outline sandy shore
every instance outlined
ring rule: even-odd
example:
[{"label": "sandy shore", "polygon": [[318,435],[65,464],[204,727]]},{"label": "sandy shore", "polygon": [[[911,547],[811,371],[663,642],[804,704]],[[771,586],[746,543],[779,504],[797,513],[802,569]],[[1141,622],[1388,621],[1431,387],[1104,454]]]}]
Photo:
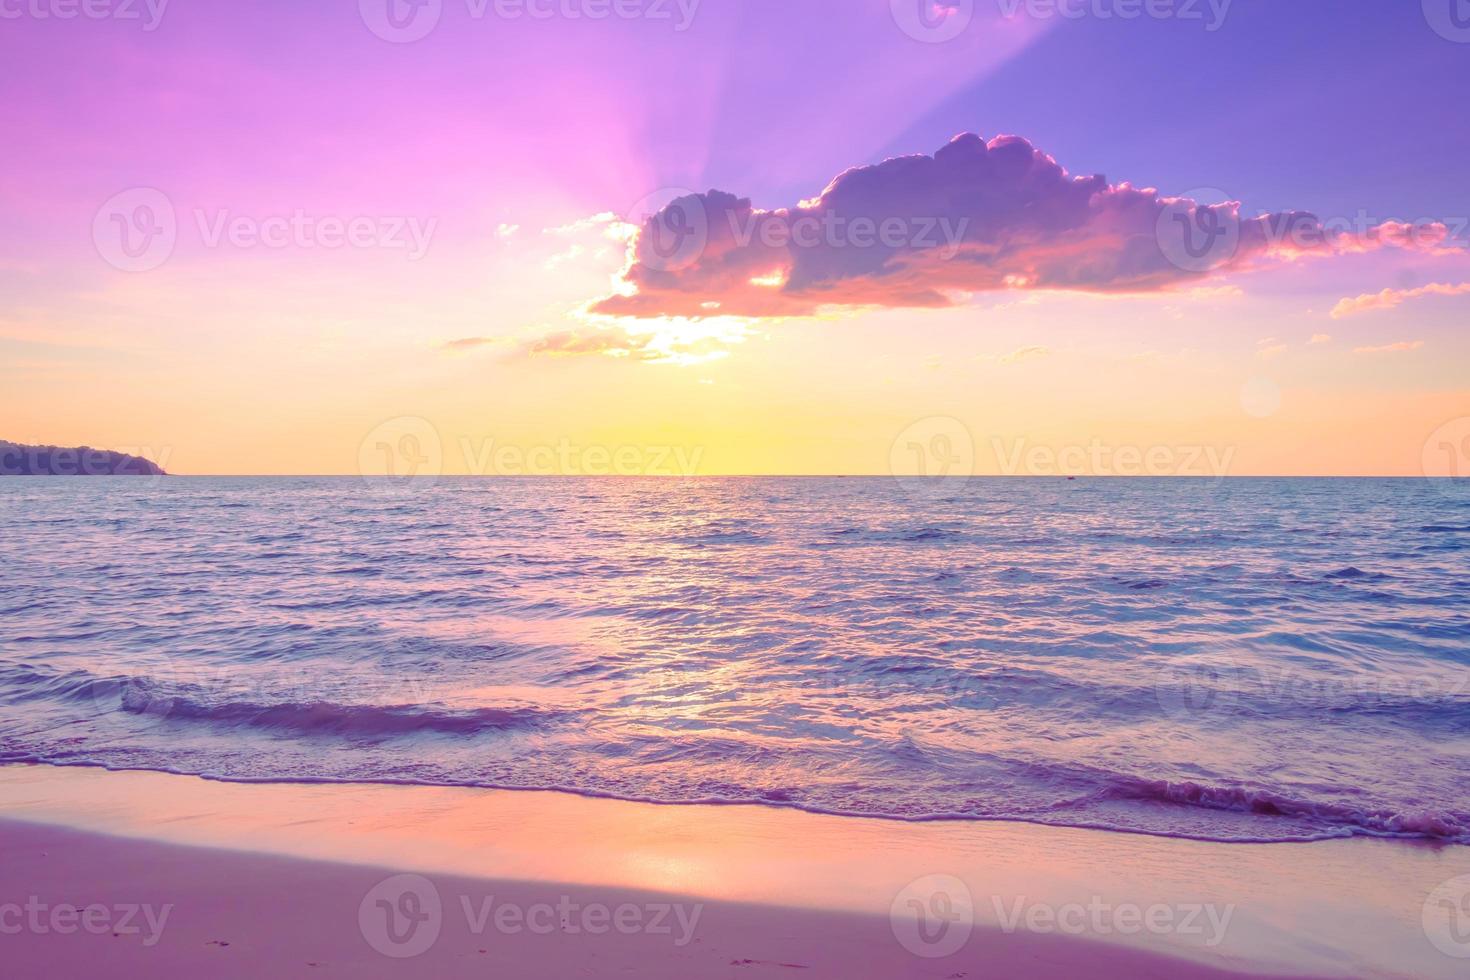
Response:
[{"label": "sandy shore", "polygon": [[1224,845],[1010,823],[903,823],[822,816],[772,808],[655,806],[558,794],[399,786],[234,784],[161,774],[36,766],[0,766],[0,944],[7,977],[312,976],[957,978],[961,977],[1464,976],[1469,963],[1438,950],[1424,917],[1425,898],[1442,882],[1470,872],[1470,849],[1369,840],[1263,845]]}]

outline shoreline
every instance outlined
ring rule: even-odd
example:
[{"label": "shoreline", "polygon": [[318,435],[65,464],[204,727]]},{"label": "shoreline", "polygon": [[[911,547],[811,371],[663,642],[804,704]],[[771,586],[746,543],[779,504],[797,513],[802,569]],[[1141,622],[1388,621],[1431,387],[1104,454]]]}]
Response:
[{"label": "shoreline", "polygon": [[[1421,920],[1426,896],[1443,881],[1470,872],[1470,850],[1452,845],[1370,838],[1260,844],[1221,843],[1004,821],[897,821],[830,816],[790,808],[637,803],[565,793],[381,784],[229,782],[140,771],[8,763],[0,768],[0,835],[15,890],[28,880],[35,896],[62,887],[79,906],[87,890],[117,884],[105,868],[142,860],[218,871],[159,880],[149,886],[159,895],[174,891],[190,937],[205,924],[182,910],[218,905],[237,872],[266,875],[271,894],[294,893],[296,878],[331,884],[287,918],[316,920],[333,935],[331,957],[354,962],[352,976],[391,973],[400,960],[373,951],[355,920],[357,904],[386,871],[432,877],[445,895],[516,895],[521,910],[569,894],[612,907],[631,903],[627,895],[675,897],[706,909],[696,939],[680,947],[648,947],[653,935],[536,937],[463,931],[476,918],[446,903],[442,921],[464,933],[410,960],[442,972],[460,968],[442,958],[477,934],[492,958],[502,945],[520,977],[540,958],[572,976],[605,958],[631,957],[645,976],[788,975],[804,956],[807,976],[858,976],[871,965],[888,964],[874,976],[990,975],[1004,959],[1027,975],[1066,975],[1063,962],[1096,975],[1459,976],[1465,964],[1435,949]],[[913,916],[929,908],[959,913],[968,938],[952,953],[930,942],[944,928],[915,932]],[[167,954],[139,946],[139,971],[156,973],[159,956],[201,957],[178,966],[216,969],[218,947],[201,948],[191,940]],[[276,929],[282,912],[249,900],[231,948]],[[58,935],[20,943],[56,954]],[[68,837],[65,861],[44,842]],[[788,928],[793,916],[813,933]]]},{"label": "shoreline", "polygon": [[[56,762],[15,759],[0,762],[0,767],[27,766],[62,769],[96,769],[113,773],[144,773],[234,784],[297,787],[334,786],[371,786],[397,788],[451,789],[503,793],[540,793],[659,807],[749,807],[790,811],[845,820],[865,820],[914,825],[934,823],[988,823],[1017,824],[1056,829],[1130,835],[1211,844],[1236,845],[1307,844],[1363,838],[1417,845],[1470,847],[1470,840],[1415,831],[1398,832],[1380,831],[1358,825],[1341,834],[1306,834],[1296,837],[1207,837],[1125,826],[1055,822],[1018,816],[995,816],[954,813],[908,816],[897,814],[837,810],[774,799],[723,799],[661,800],[555,786],[527,786],[418,781],[411,779],[372,778],[354,779],[323,777],[264,777],[230,776],[148,767],[115,767],[99,762]],[[1235,813],[1242,812],[1222,807],[1220,812]]]}]

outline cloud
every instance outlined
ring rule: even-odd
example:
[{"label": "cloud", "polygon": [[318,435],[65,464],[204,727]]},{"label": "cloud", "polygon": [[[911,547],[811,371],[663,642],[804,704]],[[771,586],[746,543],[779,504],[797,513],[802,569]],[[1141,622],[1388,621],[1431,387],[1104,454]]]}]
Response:
[{"label": "cloud", "polygon": [[1314,333],[1308,342],[1313,345],[1326,343],[1332,341],[1332,336],[1325,333]]},{"label": "cloud", "polygon": [[1340,300],[1331,312],[1333,318],[1338,319],[1370,311],[1393,308],[1409,300],[1431,295],[1451,296],[1470,293],[1470,283],[1453,284],[1433,283],[1419,288],[1397,290],[1386,288],[1377,293],[1370,293]]},{"label": "cloud", "polygon": [[500,343],[503,339],[492,337],[467,337],[448,341],[444,345],[447,349],[456,350],[466,350]]},{"label": "cloud", "polygon": [[561,356],[599,354],[647,359],[649,337],[635,337],[622,330],[609,329],[584,331],[559,331],[547,334],[529,343],[526,348],[528,353]]},{"label": "cloud", "polygon": [[1404,352],[1418,350],[1424,346],[1424,341],[1420,340],[1399,342],[1380,346],[1369,346],[1353,348],[1353,354],[1371,354]]},{"label": "cloud", "polygon": [[593,304],[591,312],[625,317],[804,316],[835,308],[952,306],[986,291],[1063,290],[1100,293],[1153,292],[1199,286],[1215,276],[1267,263],[1393,247],[1443,252],[1451,235],[1443,225],[1385,222],[1355,234],[1331,230],[1307,212],[1285,212],[1244,219],[1238,202],[1206,204],[1092,176],[1073,176],[1021,137],[962,134],[934,154],[901,157],[845,171],[815,198],[776,211],[753,208],[751,200],[718,190],[678,197],[632,230],[620,291]]},{"label": "cloud", "polygon": [[719,334],[681,338],[666,332],[635,334],[617,327],[593,327],[583,330],[565,330],[548,333],[524,345],[525,354],[558,357],[589,355],[601,355],[638,361],[683,364],[701,363],[727,356],[726,344],[739,341],[739,337]]},{"label": "cloud", "polygon": [[1032,359],[1037,359],[1049,356],[1051,352],[1046,346],[1026,346],[999,358],[999,364],[1010,364]]},{"label": "cloud", "polygon": [[1271,358],[1283,353],[1289,349],[1289,345],[1285,344],[1274,344],[1259,348],[1257,352],[1258,356],[1264,358]]},{"label": "cloud", "polygon": [[586,250],[579,244],[574,244],[564,251],[552,255],[543,262],[543,268],[548,271],[554,270],[558,266],[564,263],[572,261],[583,255]]}]

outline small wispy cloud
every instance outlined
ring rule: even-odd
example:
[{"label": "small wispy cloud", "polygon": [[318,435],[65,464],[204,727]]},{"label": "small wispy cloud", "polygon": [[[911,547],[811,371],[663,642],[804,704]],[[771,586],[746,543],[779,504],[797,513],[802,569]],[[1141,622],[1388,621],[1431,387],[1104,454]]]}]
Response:
[{"label": "small wispy cloud", "polygon": [[498,227],[496,233],[498,238],[505,239],[509,239],[519,230],[520,226],[516,224],[501,223]]},{"label": "small wispy cloud", "polygon": [[727,345],[740,339],[732,335],[710,335],[681,338],[664,333],[635,333],[616,327],[594,327],[585,329],[564,330],[548,333],[525,344],[524,353],[533,356],[569,357],[597,355],[634,361],[679,365],[699,364],[728,356]]},{"label": "small wispy cloud", "polygon": [[1283,353],[1289,349],[1289,345],[1285,344],[1274,344],[1266,346],[1260,347],[1257,352],[1258,356],[1264,358],[1271,358]]},{"label": "small wispy cloud", "polygon": [[466,337],[448,341],[443,345],[446,349],[455,350],[466,350],[501,343],[503,338],[489,337]]},{"label": "small wispy cloud", "polygon": [[1333,318],[1338,319],[1374,310],[1390,309],[1410,300],[1432,295],[1452,296],[1470,293],[1470,283],[1451,284],[1433,283],[1425,286],[1409,289],[1384,289],[1377,293],[1370,293],[1340,300],[1330,313]]},{"label": "small wispy cloud", "polygon": [[999,358],[997,363],[1006,364],[1011,364],[1050,356],[1051,352],[1047,347],[1034,345],[1020,348]]},{"label": "small wispy cloud", "polygon": [[1424,340],[1398,342],[1379,346],[1366,346],[1354,348],[1352,353],[1359,354],[1372,354],[1405,352],[1417,350],[1424,346]]},{"label": "small wispy cloud", "polygon": [[549,271],[564,263],[574,261],[583,255],[586,250],[581,244],[574,244],[564,252],[551,255],[543,264],[543,268]]},{"label": "small wispy cloud", "polygon": [[1211,286],[1200,286],[1190,289],[1187,294],[1191,299],[1203,301],[1209,300],[1230,299],[1242,297],[1245,293],[1239,285],[1229,284]]},{"label": "small wispy cloud", "polygon": [[602,212],[563,225],[542,229],[542,235],[573,236],[592,231],[599,231],[606,236],[622,239],[633,235],[637,229],[629,226],[616,215],[610,212]]},{"label": "small wispy cloud", "polygon": [[1327,343],[1331,341],[1333,337],[1329,334],[1323,333],[1314,333],[1308,343],[1315,345]]}]

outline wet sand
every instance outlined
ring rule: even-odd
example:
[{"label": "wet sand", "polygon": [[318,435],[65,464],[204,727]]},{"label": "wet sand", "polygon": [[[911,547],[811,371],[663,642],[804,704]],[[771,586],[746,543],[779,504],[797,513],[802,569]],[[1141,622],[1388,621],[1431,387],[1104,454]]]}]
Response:
[{"label": "wet sand", "polygon": [[910,823],[825,816],[765,807],[656,806],[557,793],[353,784],[241,784],[154,773],[42,766],[0,766],[0,933],[9,977],[259,976],[644,977],[959,977],[1462,976],[1467,960],[1448,957],[1432,943],[1422,915],[1426,896],[1443,881],[1470,872],[1470,848],[1360,839],[1302,844],[1220,844],[1005,822]]}]

